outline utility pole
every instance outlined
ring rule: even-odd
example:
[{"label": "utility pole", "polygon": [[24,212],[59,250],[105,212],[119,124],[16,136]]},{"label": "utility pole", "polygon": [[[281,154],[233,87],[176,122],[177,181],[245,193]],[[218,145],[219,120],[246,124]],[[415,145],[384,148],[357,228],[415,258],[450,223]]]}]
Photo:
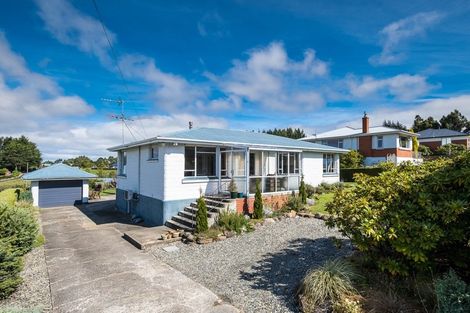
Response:
[{"label": "utility pole", "polygon": [[124,143],[124,131],[125,121],[134,121],[131,119],[127,118],[124,114],[124,105],[125,101],[120,98],[114,99],[110,99],[102,98],[102,101],[110,102],[114,102],[118,104],[120,107],[120,111],[122,112],[118,115],[111,115],[111,118],[121,121],[121,126],[122,140],[123,145]]}]

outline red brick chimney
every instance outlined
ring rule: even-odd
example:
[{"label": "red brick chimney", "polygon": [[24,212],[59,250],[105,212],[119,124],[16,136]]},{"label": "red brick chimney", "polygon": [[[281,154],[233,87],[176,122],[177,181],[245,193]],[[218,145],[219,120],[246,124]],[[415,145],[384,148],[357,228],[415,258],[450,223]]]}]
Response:
[{"label": "red brick chimney", "polygon": [[362,119],[362,132],[364,133],[368,133],[369,131],[369,117],[368,117],[366,112],[364,112],[364,115]]}]

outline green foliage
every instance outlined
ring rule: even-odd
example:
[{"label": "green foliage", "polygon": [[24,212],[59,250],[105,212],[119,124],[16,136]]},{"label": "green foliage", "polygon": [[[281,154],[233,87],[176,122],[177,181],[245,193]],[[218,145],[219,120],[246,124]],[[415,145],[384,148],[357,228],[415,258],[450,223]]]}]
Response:
[{"label": "green foliage", "polygon": [[302,204],[306,204],[307,202],[307,193],[305,184],[304,180],[304,176],[302,174],[301,179],[301,180],[299,188],[299,195],[301,199]]},{"label": "green foliage", "polygon": [[297,212],[298,212],[305,207],[302,201],[301,197],[296,195],[295,192],[291,192],[293,193],[288,197],[288,199],[284,204],[282,210],[284,211],[288,211],[293,210]]},{"label": "green foliage", "polygon": [[439,146],[436,150],[434,154],[436,155],[445,156],[454,156],[462,153],[466,151],[467,150],[465,146],[460,144],[454,144],[450,143],[445,145]]},{"label": "green foliage", "polygon": [[438,121],[431,117],[424,119],[420,116],[416,114],[412,129],[417,132],[430,128],[435,129],[443,128],[458,131],[464,131],[468,132],[470,129],[470,123],[465,116],[458,111],[459,110],[455,110],[444,116]]},{"label": "green foliage", "polygon": [[196,213],[196,225],[195,229],[196,233],[200,233],[208,230],[208,229],[207,206],[206,206],[204,198],[201,196],[197,201],[197,207],[198,209]]},{"label": "green foliage", "polygon": [[17,255],[8,242],[4,239],[0,239],[0,299],[4,299],[16,290],[16,289],[22,281],[21,277],[19,275],[22,269],[22,261],[21,257]]},{"label": "green foliage", "polygon": [[429,128],[436,129],[440,128],[440,126],[439,122],[432,117],[431,116],[424,120],[420,115],[416,115],[414,121],[412,128],[413,132],[419,132],[421,131]]},{"label": "green foliage", "polygon": [[8,189],[14,189],[18,188],[21,189],[25,189],[29,187],[29,182],[25,181],[24,181],[21,179],[12,179],[14,180],[0,181],[0,191],[2,191]]},{"label": "green foliage", "polygon": [[17,200],[20,201],[26,202],[31,204],[33,203],[33,199],[31,191],[27,190],[21,190],[20,192]]},{"label": "green foliage", "polygon": [[467,242],[470,235],[470,214],[469,210],[470,200],[468,196],[470,189],[470,153],[464,153],[452,159],[440,159],[417,166],[407,163],[390,167],[378,176],[356,175],[356,187],[338,189],[333,201],[327,205],[327,210],[331,215],[327,225],[338,227],[342,234],[350,238],[358,249],[363,252],[382,270],[392,274],[406,275],[412,270],[420,270],[439,264],[448,264],[464,272],[468,272],[470,263],[470,247]]},{"label": "green foliage", "polygon": [[316,308],[328,301],[332,303],[338,302],[345,297],[355,294],[355,290],[352,281],[356,275],[357,276],[351,265],[343,260],[338,259],[336,260],[331,260],[319,267],[310,271],[303,280],[297,292],[304,312],[315,312]]},{"label": "green foliage", "polygon": [[403,130],[407,131],[409,129],[406,126],[398,121],[386,120],[384,120],[382,126],[396,129]]},{"label": "green foliage", "polygon": [[254,207],[253,218],[255,219],[259,219],[263,218],[263,201],[260,189],[259,182],[258,180],[256,183],[256,190],[255,194]]},{"label": "green foliage", "polygon": [[75,158],[72,158],[64,161],[65,164],[76,167],[83,168],[89,168],[93,167],[94,163],[89,157],[83,155]]},{"label": "green foliage", "polygon": [[350,150],[348,153],[340,155],[340,169],[347,168],[359,168],[364,166],[364,156],[361,154],[356,150]]},{"label": "green foliage", "polygon": [[459,278],[453,270],[452,269],[441,278],[437,279],[435,283],[435,291],[438,304],[438,308],[437,313],[459,313],[470,312],[470,287],[463,281]]},{"label": "green foliage", "polygon": [[429,156],[432,155],[433,152],[432,151],[428,146],[423,145],[419,145],[418,149],[418,153],[419,151],[423,157]]},{"label": "green foliage", "polygon": [[307,196],[307,198],[313,198],[314,195],[316,191],[316,189],[313,185],[307,184],[305,184],[305,189]]},{"label": "green foliage", "polygon": [[0,168],[0,176],[4,176],[9,172],[7,168]]},{"label": "green foliage", "polygon": [[278,129],[276,128],[272,130],[266,130],[268,131],[263,130],[263,133],[265,133],[280,136],[289,138],[293,139],[297,139],[304,138],[305,134],[303,130],[299,128],[294,129],[290,127],[288,128],[282,129]]},{"label": "green foliage", "polygon": [[239,234],[243,231],[247,231],[251,230],[251,226],[248,220],[241,214],[234,212],[222,211],[219,215],[217,219],[217,225],[221,228],[228,231],[234,231]]},{"label": "green foliage", "polygon": [[9,137],[3,138],[2,136],[0,139],[0,167],[5,167],[11,170],[16,169],[20,171],[26,171],[27,167],[32,168],[36,168],[40,166],[41,162],[41,154],[35,143],[31,142],[27,137],[23,136],[17,138]]},{"label": "green foliage", "polygon": [[10,206],[0,203],[0,239],[5,240],[10,243],[14,252],[19,255],[23,255],[31,250],[38,234],[39,230],[39,226],[35,216],[33,206]]}]

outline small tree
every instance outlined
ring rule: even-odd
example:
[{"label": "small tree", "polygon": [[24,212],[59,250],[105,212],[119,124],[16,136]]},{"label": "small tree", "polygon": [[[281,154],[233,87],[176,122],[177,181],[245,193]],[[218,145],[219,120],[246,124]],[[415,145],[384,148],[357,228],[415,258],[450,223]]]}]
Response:
[{"label": "small tree", "polygon": [[256,191],[255,196],[254,207],[253,218],[257,219],[261,219],[263,216],[263,202],[259,184],[259,181],[257,181],[256,184]]},{"label": "small tree", "polygon": [[199,233],[209,230],[208,229],[207,208],[203,197],[201,196],[197,201],[197,205],[198,209],[196,213],[196,225],[195,230],[198,234]]},{"label": "small tree", "polygon": [[301,179],[301,180],[299,188],[299,195],[301,199],[302,203],[303,204],[307,204],[307,193],[305,184],[304,180],[304,176],[302,174]]},{"label": "small tree", "polygon": [[352,150],[347,153],[340,156],[340,168],[358,168],[363,166],[364,162],[364,156],[361,154],[356,150]]}]

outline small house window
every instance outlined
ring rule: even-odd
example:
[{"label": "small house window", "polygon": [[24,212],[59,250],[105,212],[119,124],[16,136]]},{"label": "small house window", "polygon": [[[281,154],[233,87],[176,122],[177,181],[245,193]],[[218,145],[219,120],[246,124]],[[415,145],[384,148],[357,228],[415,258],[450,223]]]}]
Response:
[{"label": "small house window", "polygon": [[330,174],[337,173],[337,168],[335,159],[334,154],[323,154],[323,173],[326,174]]},{"label": "small house window", "polygon": [[343,148],[343,139],[339,139],[338,142],[338,148]]},{"label": "small house window", "polygon": [[442,138],[442,145],[450,144],[452,142],[451,139],[452,138]]},{"label": "small house window", "polygon": [[123,151],[119,152],[119,175],[124,176],[126,175],[127,159],[127,153],[126,151]]},{"label": "small house window", "polygon": [[149,160],[158,160],[159,156],[159,152],[158,147],[157,145],[151,145],[149,148]]},{"label": "small house window", "polygon": [[409,141],[408,137],[400,137],[400,141],[399,139],[400,144],[400,148],[409,148]]},{"label": "small house window", "polygon": [[377,148],[383,148],[383,136],[377,136]]},{"label": "small house window", "polygon": [[211,177],[216,176],[216,149],[211,147],[202,147],[186,146],[185,149],[185,165],[184,176],[207,176]]}]

